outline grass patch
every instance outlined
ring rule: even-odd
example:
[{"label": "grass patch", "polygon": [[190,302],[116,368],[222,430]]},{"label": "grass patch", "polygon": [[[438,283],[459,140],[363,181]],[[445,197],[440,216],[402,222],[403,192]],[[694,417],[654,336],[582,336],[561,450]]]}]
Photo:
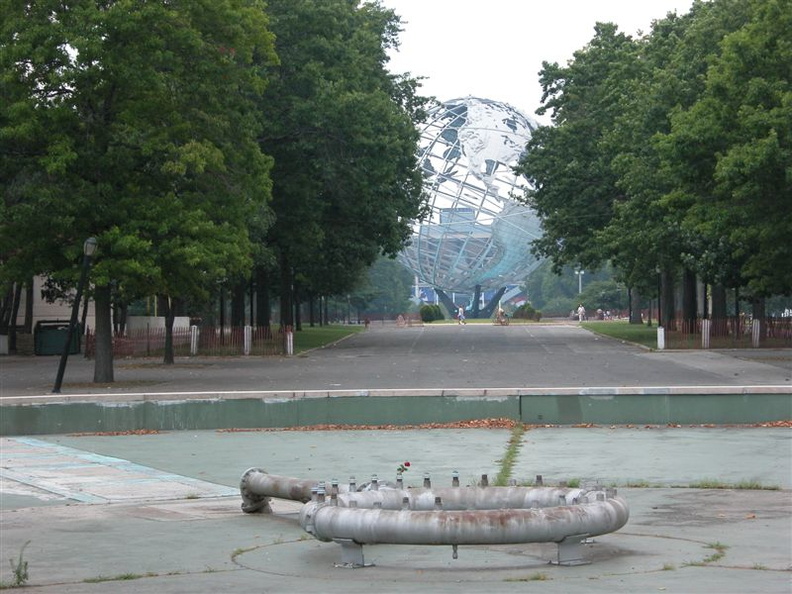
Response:
[{"label": "grass patch", "polygon": [[541,581],[546,581],[551,579],[547,574],[540,572],[536,572],[526,577],[520,578],[508,578],[503,581],[510,582],[518,582]]},{"label": "grass patch", "polygon": [[713,549],[714,551],[713,553],[704,559],[704,563],[711,563],[719,560],[725,556],[726,551],[729,547],[728,546],[718,542],[707,544],[706,548]]},{"label": "grass patch", "polygon": [[748,490],[780,490],[780,487],[776,485],[762,485],[759,481],[745,480],[734,483],[729,483],[714,479],[703,479],[703,480],[692,482],[688,485],[690,488],[709,489],[725,489]]},{"label": "grass patch", "polygon": [[14,579],[13,583],[7,584],[0,581],[0,589],[15,588],[20,588],[26,585],[29,578],[28,569],[28,562],[24,558],[24,551],[31,541],[26,541],[21,548],[17,560],[9,559]]},{"label": "grass patch", "polygon": [[82,581],[85,583],[101,583],[115,581],[128,581],[135,580],[147,577],[156,577],[157,574],[153,573],[141,574],[129,573],[126,573],[115,576],[98,576],[94,578],[87,578]]},{"label": "grass patch", "polygon": [[704,566],[711,563],[717,562],[725,556],[726,550],[730,547],[719,542],[715,542],[707,545],[704,547],[715,551],[710,555],[698,562],[685,563],[689,566]]},{"label": "grass patch", "polygon": [[642,345],[653,349],[657,349],[657,327],[643,324],[631,324],[625,320],[586,322],[579,324],[584,328],[594,333],[625,341]]},{"label": "grass patch", "polygon": [[626,482],[624,486],[628,488],[649,488],[652,486],[648,481],[641,479],[637,480],[631,480]]},{"label": "grass patch", "polygon": [[304,325],[303,329],[294,333],[294,349],[295,355],[308,350],[325,346],[331,344],[348,336],[365,330],[364,325],[337,325],[319,326],[311,327]]},{"label": "grass patch", "polygon": [[235,561],[238,556],[242,555],[255,550],[259,547],[253,545],[252,547],[242,548],[238,548],[233,551],[231,555],[231,561]]},{"label": "grass patch", "polygon": [[500,461],[501,467],[494,481],[494,486],[507,486],[512,473],[516,458],[522,443],[522,437],[525,431],[525,426],[519,422],[512,427],[511,435],[506,452]]}]

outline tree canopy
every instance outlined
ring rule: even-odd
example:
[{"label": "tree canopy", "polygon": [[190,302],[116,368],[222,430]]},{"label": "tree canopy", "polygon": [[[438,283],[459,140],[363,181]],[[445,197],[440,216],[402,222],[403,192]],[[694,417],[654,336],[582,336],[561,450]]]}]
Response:
[{"label": "tree canopy", "polygon": [[[3,0],[0,36],[0,81],[5,104],[0,121],[3,220],[0,224],[0,268],[4,280],[21,281],[36,273],[70,282],[85,237],[96,236],[100,247],[91,279],[96,283],[97,333],[109,340],[109,289],[111,285],[128,298],[154,294],[178,297],[205,293],[212,284],[250,265],[249,224],[254,219],[267,226],[271,160],[256,143],[260,127],[257,99],[266,86],[268,68],[277,62],[262,3],[255,0],[196,0],[172,3],[90,2],[73,5],[53,0],[32,3]],[[112,366],[102,365],[103,374],[112,380]],[[97,370],[102,355],[97,347]]]},{"label": "tree canopy", "polygon": [[[273,203],[276,221],[266,239],[276,252],[281,274],[281,296],[287,296],[295,280],[302,290],[319,295],[342,293],[352,289],[362,273],[381,253],[395,255],[410,237],[412,220],[421,215],[421,175],[416,165],[417,132],[413,119],[420,116],[423,103],[415,93],[415,80],[392,76],[386,69],[387,49],[396,44],[400,23],[397,15],[375,3],[361,4],[348,0],[272,0],[268,5],[281,64],[261,102],[266,124],[261,137],[262,150],[275,157]],[[287,298],[281,309],[281,319],[291,320],[291,300]]]},{"label": "tree canopy", "polygon": [[[416,94],[420,83],[408,75],[395,76],[386,71],[387,51],[398,44],[400,18],[376,2],[349,0],[201,0],[166,2],[86,2],[0,0],[0,91],[5,102],[0,117],[0,282],[5,286],[25,284],[32,275],[47,276],[64,296],[76,280],[84,238],[95,236],[100,244],[91,276],[96,307],[97,381],[112,381],[111,304],[159,294],[172,318],[171,302],[200,302],[221,288],[253,277],[253,266],[290,300],[292,287],[316,296],[345,292],[357,285],[363,271],[382,254],[394,256],[409,239],[412,221],[422,215],[421,175],[416,166],[417,133],[413,120],[421,118],[426,100]],[[282,323],[291,323],[289,306]]]},{"label": "tree canopy", "polygon": [[792,14],[790,0],[717,0],[695,3],[687,15],[670,14],[653,23],[651,32],[635,39],[622,34],[611,24],[597,24],[593,40],[565,66],[545,63],[540,74],[544,95],[540,112],[550,112],[554,124],[537,130],[518,169],[534,183],[524,200],[536,208],[545,233],[532,247],[537,254],[550,257],[556,269],[576,264],[591,268],[611,260],[628,286],[644,289],[656,286],[659,271],[675,275],[684,269],[711,283],[743,288],[754,297],[792,293],[792,249],[786,237],[792,225],[790,74],[790,44],[786,33]]}]

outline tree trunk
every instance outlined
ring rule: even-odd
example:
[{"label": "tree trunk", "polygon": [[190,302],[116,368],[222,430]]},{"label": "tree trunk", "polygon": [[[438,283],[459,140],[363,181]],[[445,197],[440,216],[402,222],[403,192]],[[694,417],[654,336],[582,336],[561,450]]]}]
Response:
[{"label": "tree trunk", "polygon": [[16,283],[16,287],[14,295],[14,300],[12,307],[9,330],[9,354],[16,354],[17,350],[17,320],[20,304],[21,306],[21,296],[22,286],[20,283]]},{"label": "tree trunk", "polygon": [[642,322],[640,307],[640,301],[641,297],[639,292],[635,289],[630,288],[628,291],[629,302],[630,306],[629,313],[629,324],[641,324]]},{"label": "tree trunk", "polygon": [[95,337],[95,360],[94,383],[107,383],[114,382],[113,355],[113,345],[111,311],[111,289],[109,285],[95,287],[95,316],[96,320]]},{"label": "tree trunk", "polygon": [[24,326],[23,332],[27,334],[32,334],[33,330],[33,320],[34,298],[34,280],[31,276],[26,286],[26,294],[25,298],[26,302]]},{"label": "tree trunk", "polygon": [[755,298],[751,300],[752,308],[752,312],[754,323],[760,323],[760,329],[759,334],[760,338],[760,342],[764,342],[767,337],[766,310],[766,302],[765,298]]},{"label": "tree trunk", "polygon": [[281,267],[281,279],[280,302],[280,314],[281,326],[293,326],[294,322],[293,315],[293,284],[292,275],[290,267],[286,261],[282,258]]},{"label": "tree trunk", "polygon": [[711,289],[711,298],[712,304],[711,308],[712,332],[712,336],[726,336],[728,328],[727,320],[728,316],[727,312],[726,293],[726,288],[722,285],[713,285]]},{"label": "tree trunk", "polygon": [[[14,296],[19,283],[10,283],[5,294],[0,301],[0,331],[7,331],[11,325],[11,313],[13,309]],[[14,320],[14,326],[15,324],[15,318]]]},{"label": "tree trunk", "polygon": [[299,288],[295,283],[292,293],[292,297],[294,305],[293,307],[294,311],[294,331],[302,331],[302,307],[301,309],[302,301],[301,296]]},{"label": "tree trunk", "polygon": [[86,286],[85,293],[83,299],[83,304],[82,313],[80,319],[80,327],[84,335],[87,330],[86,326],[87,324],[87,315],[88,307],[90,300],[89,296],[90,292]]},{"label": "tree trunk", "polygon": [[697,303],[696,280],[695,273],[689,269],[685,269],[683,273],[683,288],[682,318],[685,330],[688,332],[693,332],[695,328],[697,313]]},{"label": "tree trunk", "polygon": [[661,286],[660,323],[665,327],[666,331],[671,331],[675,330],[675,321],[676,315],[674,299],[674,278],[672,272],[664,269],[661,273]]},{"label": "tree trunk", "polygon": [[173,329],[175,317],[175,308],[172,299],[166,297],[166,298],[161,301],[164,308],[165,326],[165,335],[164,356],[163,363],[166,365],[173,365],[175,361],[173,343]]},{"label": "tree trunk", "polygon": [[271,310],[270,297],[269,276],[266,269],[260,266],[256,270],[256,326],[271,326]]},{"label": "tree trunk", "polygon": [[225,327],[226,302],[225,299],[225,288],[220,286],[219,293],[219,313],[220,343],[224,345]]},{"label": "tree trunk", "polygon": [[239,281],[234,286],[232,290],[231,313],[231,328],[242,328],[245,324],[245,310],[246,282],[244,281]]}]

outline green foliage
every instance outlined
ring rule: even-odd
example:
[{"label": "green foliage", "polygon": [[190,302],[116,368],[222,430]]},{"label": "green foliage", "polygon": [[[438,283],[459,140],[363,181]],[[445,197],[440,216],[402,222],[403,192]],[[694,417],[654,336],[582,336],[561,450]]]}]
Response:
[{"label": "green foliage", "polygon": [[532,247],[536,253],[549,257],[556,272],[576,265],[588,269],[610,260],[618,270],[619,280],[642,293],[655,293],[659,277],[665,285],[687,269],[709,283],[739,288],[755,297],[792,293],[792,246],[787,237],[792,224],[792,186],[789,182],[789,164],[792,160],[792,90],[789,73],[792,46],[786,41],[792,18],[788,0],[717,0],[694,3],[688,15],[670,15],[654,23],[650,34],[636,40],[619,33],[613,24],[597,24],[594,38],[565,66],[545,63],[539,77],[545,94],[540,112],[550,112],[554,125],[538,129],[519,168],[534,184],[524,199],[538,211],[545,233]]},{"label": "green foliage", "polygon": [[409,299],[412,288],[413,277],[412,273],[396,260],[382,256],[367,270],[364,280],[352,293],[353,305],[359,304],[359,309],[362,315],[373,315],[393,316],[409,311],[411,304]]},{"label": "green foliage", "polygon": [[599,308],[604,310],[621,311],[628,308],[626,287],[615,279],[613,267],[608,264],[597,270],[584,270],[583,293],[578,293],[579,281],[573,268],[565,267],[558,273],[554,272],[551,262],[545,261],[526,279],[525,290],[534,308],[542,310],[544,317],[566,317],[572,309],[576,309],[581,301],[589,311]]},{"label": "green foliage", "polygon": [[635,43],[630,37],[618,32],[615,25],[597,23],[595,36],[584,49],[574,53],[574,59],[565,67],[544,62],[540,78],[544,94],[543,106],[536,112],[543,113],[550,112],[555,126],[540,127],[533,136],[518,168],[532,183],[533,188],[527,191],[525,200],[534,208],[542,221],[543,235],[532,244],[535,254],[551,258],[556,272],[567,266],[595,267],[606,258],[593,232],[604,227],[612,218],[614,202],[621,198],[616,176],[610,165],[611,158],[602,142],[618,112],[618,99],[623,87],[637,69],[638,56]]},{"label": "green foliage", "polygon": [[17,560],[9,559],[14,579],[11,587],[20,587],[25,585],[29,579],[28,566],[28,562],[23,557],[24,551],[31,541],[27,541],[21,548]]},{"label": "green foliage", "polygon": [[519,307],[512,313],[512,317],[516,319],[522,319],[535,321],[539,321],[541,318],[541,311],[536,310],[530,303],[525,303]]},{"label": "green foliage", "polygon": [[516,423],[512,429],[507,449],[502,459],[500,460],[501,466],[497,475],[493,483],[494,486],[507,486],[511,477],[516,460],[523,443],[522,439],[526,429],[522,423]]},{"label": "green foliage", "polygon": [[[260,109],[265,118],[260,147],[275,158],[273,206],[277,220],[266,239],[274,247],[282,273],[297,280],[298,287],[318,295],[348,293],[380,254],[396,255],[410,236],[411,220],[421,215],[421,175],[416,166],[417,131],[411,119],[421,105],[407,80],[392,77],[385,68],[387,48],[396,43],[398,20],[392,12],[376,4],[357,5],[346,0],[272,0],[267,3],[281,64],[262,100]],[[289,282],[280,291],[285,295]]]},{"label": "green foliage", "polygon": [[358,325],[326,325],[326,326],[306,328],[296,333],[294,343],[295,354],[298,354],[311,349],[323,347],[343,339],[350,335],[363,331],[365,327]]},{"label": "green foliage", "polygon": [[616,339],[639,344],[651,348],[657,348],[657,329],[643,324],[632,324],[626,321],[616,320],[617,321],[597,322],[582,322],[582,327],[593,332],[607,336]]},{"label": "green foliage", "polygon": [[436,304],[427,304],[420,307],[419,312],[421,319],[424,323],[428,323],[444,319],[444,315],[440,306]]},{"label": "green foliage", "polygon": [[[658,144],[667,167],[678,177],[678,191],[667,197],[675,207],[684,210],[683,224],[690,232],[702,238],[700,256],[704,273],[712,277],[736,277],[756,296],[792,292],[792,249],[787,237],[792,224],[792,186],[789,181],[789,164],[792,160],[792,85],[789,74],[792,47],[786,40],[792,17],[786,0],[752,0],[738,3],[724,1],[712,7],[712,19],[725,25],[717,50],[709,57],[703,92],[687,109],[672,112],[670,132],[659,139]],[[726,262],[737,270],[718,269],[718,262]]]},{"label": "green foliage", "polygon": [[[258,147],[259,115],[256,102],[267,82],[267,68],[277,62],[262,5],[255,0],[196,0],[185,3],[85,3],[74,6],[51,0],[33,3],[5,3],[0,38],[0,82],[5,103],[0,125],[0,174],[4,181],[2,197],[5,216],[0,223],[0,279],[23,281],[35,274],[49,275],[68,287],[78,274],[81,245],[86,237],[95,236],[100,243],[91,278],[95,285],[127,300],[157,293],[176,298],[206,295],[217,283],[249,269],[251,262],[250,230],[254,225],[269,226],[270,160]],[[110,307],[98,311],[97,330],[110,329]]]}]

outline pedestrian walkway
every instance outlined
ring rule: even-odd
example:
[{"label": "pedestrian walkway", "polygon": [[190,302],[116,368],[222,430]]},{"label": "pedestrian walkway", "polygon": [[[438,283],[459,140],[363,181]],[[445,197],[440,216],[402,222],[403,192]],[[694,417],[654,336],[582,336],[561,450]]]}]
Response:
[{"label": "pedestrian walkway", "polygon": [[5,495],[20,495],[27,490],[31,495],[47,500],[58,499],[83,503],[113,503],[133,501],[148,501],[190,498],[222,497],[238,494],[238,490],[184,476],[163,472],[122,459],[66,447],[33,438],[0,438],[0,491]]},{"label": "pedestrian walkway", "polygon": [[[451,559],[449,547],[369,545],[365,558],[376,566],[354,570],[339,568],[340,546],[313,540],[299,528],[297,502],[275,500],[273,516],[245,515],[236,485],[244,472],[254,466],[288,477],[347,480],[352,473],[361,483],[374,473],[386,478],[406,458],[411,462],[406,484],[420,484],[426,471],[441,485],[457,470],[465,483],[496,473],[512,433],[506,429],[453,429],[377,431],[197,432],[111,436],[100,435],[5,438],[1,441],[2,555],[12,559],[28,540],[24,553],[31,576],[28,592],[205,592],[238,589],[278,592],[365,592],[375,580],[381,592],[402,592],[405,584],[429,586],[438,593],[483,588],[496,592],[513,591],[516,581],[544,580],[549,592],[675,591],[680,592],[787,592],[792,569],[792,502],[789,496],[789,428],[623,428],[535,428],[524,433],[513,476],[528,482],[541,473],[547,482],[578,479],[614,484],[630,506],[631,520],[621,531],[599,537],[585,548],[592,564],[580,567],[551,566],[554,546],[538,544],[460,548],[459,559]],[[702,489],[685,486],[718,478],[757,485],[768,489]],[[679,457],[679,452],[694,448],[705,468]],[[751,456],[735,455],[750,444]],[[9,482],[24,486],[27,491],[9,489]]]},{"label": "pedestrian walkway", "polygon": [[[274,500],[272,515],[244,514],[238,489],[240,477],[251,467],[298,478],[368,481],[372,474],[391,480],[399,464],[411,462],[404,482],[416,487],[428,472],[434,484],[446,484],[455,470],[465,484],[499,473],[513,436],[509,427],[263,431],[190,431],[63,434],[0,437],[0,560],[0,582],[13,583],[12,565],[22,557],[28,571],[26,594],[226,592],[230,591],[342,593],[428,591],[438,593],[476,591],[608,592],[758,592],[789,594],[792,568],[792,432],[783,422],[764,427],[660,427],[654,426],[530,427],[514,453],[511,477],[527,483],[542,475],[546,483],[565,481],[595,482],[615,487],[631,508],[627,526],[584,545],[588,566],[554,566],[555,544],[460,547],[457,560],[447,546],[367,545],[366,560],[374,566],[356,569],[339,567],[340,545],[316,541],[300,529],[298,502]],[[326,352],[288,363],[296,385],[397,383],[404,388],[417,388],[439,335],[397,335],[401,350],[389,357],[387,336],[369,332]],[[616,355],[626,363],[610,369],[611,386],[636,385],[632,365],[646,355],[625,345],[590,342],[587,334],[573,328],[563,342],[547,335],[501,334],[484,357],[463,352],[473,363],[460,382],[481,373],[488,382],[500,376],[484,371],[496,361],[517,360],[531,349],[532,365],[542,362],[542,351],[558,355],[551,385],[587,387],[565,368],[563,352],[589,352],[594,367]],[[175,397],[200,383],[207,389],[250,389],[266,375],[251,361],[231,360],[184,364],[169,377],[160,367],[127,365],[123,385],[106,388],[107,406],[125,407],[124,394],[143,384],[163,388]],[[50,362],[40,358],[4,368],[2,398],[45,394]],[[647,375],[710,383],[715,375],[661,358],[647,365]],[[768,377],[783,381],[787,369],[750,360],[732,386],[759,378],[762,370],[775,369]],[[469,324],[444,338],[449,359],[475,343],[459,341],[459,332],[481,331]],[[8,368],[19,369],[45,364],[37,377],[10,378]],[[77,389],[103,396],[95,386],[85,388],[67,373],[65,400]],[[494,333],[510,333],[520,327],[486,327]],[[278,385],[287,385],[287,377],[276,373]],[[279,365],[269,360],[262,364],[268,371]],[[505,381],[521,377],[512,370]],[[341,369],[323,378],[334,365]]]}]

